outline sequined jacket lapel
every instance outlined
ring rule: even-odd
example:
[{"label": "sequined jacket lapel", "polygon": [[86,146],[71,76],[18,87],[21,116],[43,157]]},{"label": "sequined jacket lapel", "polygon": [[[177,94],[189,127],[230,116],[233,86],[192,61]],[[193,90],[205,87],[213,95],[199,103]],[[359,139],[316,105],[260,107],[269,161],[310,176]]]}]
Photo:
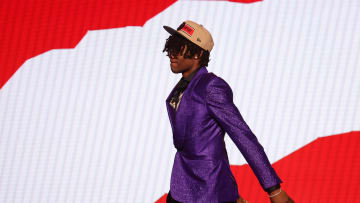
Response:
[{"label": "sequined jacket lapel", "polygon": [[174,142],[175,147],[179,150],[181,150],[183,146],[184,137],[186,133],[185,133],[187,126],[188,117],[190,114],[192,109],[191,108],[191,93],[194,86],[202,75],[208,73],[206,67],[201,67],[193,77],[190,82],[188,86],[184,92],[179,105],[177,111],[170,105],[170,101],[174,93],[175,89],[175,87],[174,87],[169,95],[166,100],[166,104],[169,118],[171,125],[173,134]]}]

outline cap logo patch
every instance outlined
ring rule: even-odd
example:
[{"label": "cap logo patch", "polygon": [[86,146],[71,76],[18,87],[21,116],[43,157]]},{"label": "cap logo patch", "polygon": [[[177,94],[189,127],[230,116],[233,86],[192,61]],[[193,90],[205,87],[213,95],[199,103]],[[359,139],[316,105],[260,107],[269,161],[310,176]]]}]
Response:
[{"label": "cap logo patch", "polygon": [[180,29],[190,36],[192,36],[193,32],[194,32],[194,28],[190,27],[190,26],[186,24]]}]

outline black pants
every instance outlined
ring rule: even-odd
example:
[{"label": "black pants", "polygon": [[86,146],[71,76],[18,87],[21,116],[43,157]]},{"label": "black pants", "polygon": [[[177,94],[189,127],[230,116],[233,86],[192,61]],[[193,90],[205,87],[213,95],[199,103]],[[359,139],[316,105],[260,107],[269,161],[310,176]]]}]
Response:
[{"label": "black pants", "polygon": [[[181,202],[174,200],[171,195],[170,190],[167,196],[166,203],[181,203]],[[236,203],[236,201],[230,201],[228,202],[221,202],[224,203]]]}]

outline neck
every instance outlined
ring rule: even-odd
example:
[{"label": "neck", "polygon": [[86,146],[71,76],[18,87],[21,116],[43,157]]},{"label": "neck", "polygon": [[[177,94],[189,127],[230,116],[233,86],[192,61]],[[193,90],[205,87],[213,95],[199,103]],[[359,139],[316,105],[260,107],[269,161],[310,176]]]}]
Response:
[{"label": "neck", "polygon": [[182,73],[182,76],[185,78],[189,76],[189,75],[195,71],[200,68],[199,65],[195,65],[192,67],[187,71]]}]

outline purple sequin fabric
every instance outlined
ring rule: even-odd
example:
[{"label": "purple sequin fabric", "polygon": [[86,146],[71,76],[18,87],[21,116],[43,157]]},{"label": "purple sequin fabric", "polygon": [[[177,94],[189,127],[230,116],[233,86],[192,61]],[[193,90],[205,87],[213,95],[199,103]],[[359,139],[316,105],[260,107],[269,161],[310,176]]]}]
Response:
[{"label": "purple sequin fabric", "polygon": [[234,201],[239,198],[237,185],[234,177],[231,171],[225,146],[224,137],[226,132],[236,145],[246,160],[256,176],[260,184],[264,190],[282,182],[271,165],[265,153],[263,148],[244,120],[239,111],[233,102],[233,94],[229,85],[221,78],[212,73],[208,73],[206,68],[202,67],[193,78],[189,84],[183,95],[177,111],[170,106],[169,102],[174,90],[171,92],[166,101],[167,108],[172,129],[174,146],[177,150],[174,160],[171,177],[170,190],[173,198],[178,201],[183,202],[217,202]]}]

